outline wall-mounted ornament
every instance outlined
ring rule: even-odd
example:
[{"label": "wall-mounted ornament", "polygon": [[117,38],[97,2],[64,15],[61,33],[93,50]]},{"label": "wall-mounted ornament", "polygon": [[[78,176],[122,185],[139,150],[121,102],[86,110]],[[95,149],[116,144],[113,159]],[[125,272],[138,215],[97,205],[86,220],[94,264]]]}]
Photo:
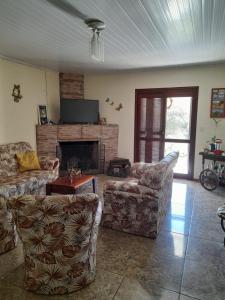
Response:
[{"label": "wall-mounted ornament", "polygon": [[122,103],[120,103],[117,107],[116,105],[114,102],[115,101],[112,101],[108,96],[105,101],[107,103],[111,106],[115,106],[114,105],[116,106],[115,109],[116,111],[120,111],[123,107]]},{"label": "wall-mounted ornament", "polygon": [[13,90],[12,95],[14,98],[14,102],[18,103],[22,98],[22,96],[20,90],[20,85],[15,85],[14,83],[14,87]]},{"label": "wall-mounted ornament", "polygon": [[115,110],[120,111],[123,107],[122,103],[120,103],[115,109]]}]

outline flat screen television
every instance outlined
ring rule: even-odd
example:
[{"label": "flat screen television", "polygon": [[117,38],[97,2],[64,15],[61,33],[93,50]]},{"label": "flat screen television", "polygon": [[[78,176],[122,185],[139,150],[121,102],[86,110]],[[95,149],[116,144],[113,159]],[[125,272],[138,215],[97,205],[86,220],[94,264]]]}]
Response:
[{"label": "flat screen television", "polygon": [[64,124],[68,124],[87,123],[96,124],[98,123],[99,115],[99,101],[97,100],[66,99],[62,98],[60,104],[60,123]]}]

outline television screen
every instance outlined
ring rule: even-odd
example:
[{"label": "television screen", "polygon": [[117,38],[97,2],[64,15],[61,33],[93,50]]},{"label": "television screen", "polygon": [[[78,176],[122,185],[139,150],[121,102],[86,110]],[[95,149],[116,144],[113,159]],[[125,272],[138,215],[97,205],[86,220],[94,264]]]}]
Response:
[{"label": "television screen", "polygon": [[61,99],[60,108],[60,119],[61,123],[73,124],[78,123],[98,123],[99,111],[99,101],[97,100],[92,100],[70,99]]}]

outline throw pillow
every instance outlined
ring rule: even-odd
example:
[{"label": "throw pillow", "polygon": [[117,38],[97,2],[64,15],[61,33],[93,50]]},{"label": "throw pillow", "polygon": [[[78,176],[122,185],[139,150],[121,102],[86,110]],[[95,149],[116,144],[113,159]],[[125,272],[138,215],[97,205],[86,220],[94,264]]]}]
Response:
[{"label": "throw pillow", "polygon": [[22,152],[16,153],[16,157],[19,167],[19,171],[22,172],[30,170],[38,170],[42,169],[40,167],[39,161],[37,155],[34,151],[25,151],[27,152]]}]

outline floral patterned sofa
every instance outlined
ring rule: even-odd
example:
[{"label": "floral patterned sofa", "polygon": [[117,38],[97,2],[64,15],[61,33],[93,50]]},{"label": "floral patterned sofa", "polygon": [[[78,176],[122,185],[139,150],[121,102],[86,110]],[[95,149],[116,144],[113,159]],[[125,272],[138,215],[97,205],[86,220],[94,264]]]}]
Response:
[{"label": "floral patterned sofa", "polygon": [[24,142],[18,142],[4,145],[0,145],[0,254],[10,250],[14,248],[16,244],[16,237],[15,228],[10,211],[7,208],[7,201],[14,196],[20,196],[26,194],[34,194],[38,195],[45,193],[45,187],[46,183],[55,179],[58,177],[59,163],[59,159],[50,159],[46,157],[41,157],[39,158],[41,170],[27,171],[19,174],[17,161],[14,155],[18,152],[31,151],[32,149],[28,143]]},{"label": "floral patterned sofa", "polygon": [[173,175],[173,168],[177,161],[179,154],[178,152],[172,152],[157,163],[134,163],[131,169],[131,177],[123,181],[116,181],[110,180],[105,183],[103,195],[104,195],[104,206],[101,225],[107,227],[117,230],[152,238],[156,238],[160,225],[167,210],[167,202],[171,199]]},{"label": "floral patterned sofa", "polygon": [[96,245],[98,230],[102,209],[98,195],[90,193],[75,195],[40,196],[26,195],[9,201],[9,207],[12,211],[18,232],[23,244],[25,260],[25,269],[24,288],[39,294],[66,294],[78,290],[92,282],[95,278],[96,264]]}]

